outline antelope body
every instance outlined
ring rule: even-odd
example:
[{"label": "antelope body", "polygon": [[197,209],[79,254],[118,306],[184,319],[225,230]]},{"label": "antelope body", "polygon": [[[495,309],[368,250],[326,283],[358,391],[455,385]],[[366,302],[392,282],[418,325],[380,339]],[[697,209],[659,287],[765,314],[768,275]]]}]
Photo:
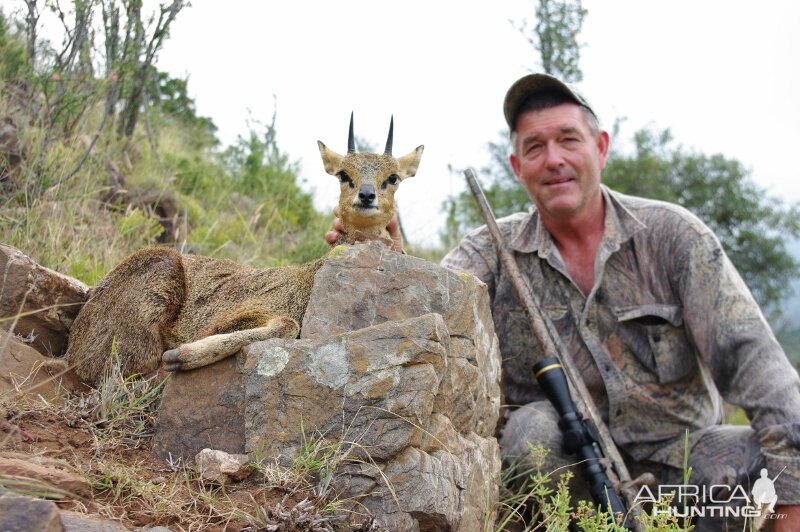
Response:
[{"label": "antelope body", "polygon": [[[296,338],[309,300],[315,274],[326,257],[302,265],[262,269],[250,268],[231,261],[194,255],[183,255],[170,248],[146,248],[131,255],[110,272],[90,293],[90,297],[77,316],[70,333],[67,361],[84,381],[95,386],[114,362],[111,352],[114,343],[123,375],[156,371],[162,362],[166,370],[187,370],[207,365],[233,354],[249,343],[275,337]],[[338,212],[344,231],[341,242],[351,243],[361,239],[384,239],[389,236],[385,229],[395,212],[394,194],[400,181],[416,174],[424,146],[399,159],[392,156],[393,121],[384,154],[356,153],[351,116],[347,155],[341,156],[318,142],[326,172],[339,178],[341,188]]]}]

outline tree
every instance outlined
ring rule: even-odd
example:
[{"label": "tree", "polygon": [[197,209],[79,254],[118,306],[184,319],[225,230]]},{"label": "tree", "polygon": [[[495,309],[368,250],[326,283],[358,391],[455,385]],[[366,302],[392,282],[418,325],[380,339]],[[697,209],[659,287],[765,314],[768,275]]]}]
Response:
[{"label": "tree", "polygon": [[528,22],[524,21],[518,28],[532,46],[539,54],[541,62],[541,70],[546,73],[554,75],[568,82],[577,82],[582,80],[582,74],[579,65],[581,47],[577,38],[582,26],[583,20],[589,11],[582,7],[580,0],[575,1],[565,0],[540,0],[536,9],[536,15],[537,23],[532,32],[528,27]]},{"label": "tree", "polygon": [[[581,46],[577,38],[588,11],[582,7],[580,0],[539,0],[536,9],[537,22],[532,31],[526,19],[516,27],[525,37],[534,50],[538,52],[542,71],[569,82],[576,82],[583,79],[579,64]],[[520,187],[506,160],[512,148],[507,132],[501,130],[496,141],[489,142],[487,147],[490,154],[490,163],[479,171],[489,183],[483,190],[497,217],[527,209],[530,201],[525,190]],[[480,214],[470,192],[463,192],[454,198],[447,199],[442,207],[448,214],[444,232],[440,235],[445,246],[449,248],[455,246],[467,230],[480,224]]]}]

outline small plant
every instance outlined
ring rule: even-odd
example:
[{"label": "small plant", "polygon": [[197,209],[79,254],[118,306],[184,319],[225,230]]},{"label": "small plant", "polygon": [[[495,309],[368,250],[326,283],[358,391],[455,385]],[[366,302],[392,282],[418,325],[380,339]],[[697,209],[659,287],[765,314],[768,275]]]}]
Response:
[{"label": "small plant", "polygon": [[[505,468],[502,473],[501,497],[495,531],[501,532],[512,526],[514,530],[559,532],[569,530],[570,522],[582,532],[626,532],[618,519],[613,519],[610,514],[599,509],[590,501],[577,501],[577,509],[572,507],[569,483],[572,477],[572,471],[563,472],[553,488],[553,482],[558,470],[547,473],[541,473],[549,451],[540,445],[529,447],[528,468],[515,467]],[[643,512],[639,520],[647,532],[690,532],[694,527],[690,523],[667,511],[672,502],[671,497],[659,499],[648,511]],[[688,451],[684,453],[684,483],[687,484],[692,470],[688,465]],[[686,438],[688,450],[688,431]]]},{"label": "small plant", "polygon": [[147,442],[152,435],[162,391],[167,380],[156,375],[146,378],[136,375],[122,377],[116,345],[113,341],[111,357],[114,361],[94,392],[69,399],[63,407],[64,414],[70,424],[85,426],[94,436],[94,446],[97,453],[114,449],[135,449]]}]

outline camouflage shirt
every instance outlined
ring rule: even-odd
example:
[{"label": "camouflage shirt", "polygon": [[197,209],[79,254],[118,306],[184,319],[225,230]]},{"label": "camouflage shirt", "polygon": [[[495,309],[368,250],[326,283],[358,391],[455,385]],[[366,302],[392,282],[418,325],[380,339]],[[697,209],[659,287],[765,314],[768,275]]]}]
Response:
[{"label": "camouflage shirt", "polygon": [[[544,228],[534,208],[499,220],[499,226],[544,313],[549,317],[582,375],[617,444],[636,460],[650,459],[681,468],[685,428],[695,432],[722,422],[722,397],[745,410],[758,437],[772,475],[787,467],[776,483],[782,501],[800,503],[800,379],[777,342],[752,295],[732,265],[712,231],[688,211],[676,205],[619,194],[602,187],[606,209],[604,235],[596,256],[594,287],[586,297],[572,281],[549,232]],[[507,273],[502,267],[485,225],[469,234],[441,261],[443,266],[472,273],[487,284],[503,360],[503,389],[507,405],[520,405],[545,398],[532,377],[531,366],[548,354],[541,353]]]}]

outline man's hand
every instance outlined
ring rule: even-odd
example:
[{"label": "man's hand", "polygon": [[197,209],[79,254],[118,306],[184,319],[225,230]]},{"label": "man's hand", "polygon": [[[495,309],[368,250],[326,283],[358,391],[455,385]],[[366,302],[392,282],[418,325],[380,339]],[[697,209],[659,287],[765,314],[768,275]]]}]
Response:
[{"label": "man's hand", "polygon": [[774,532],[794,532],[800,530],[800,505],[781,505],[775,507],[775,514],[785,514],[785,518],[772,520],[775,523]]},{"label": "man's hand", "polygon": [[[398,218],[395,214],[390,221],[386,228],[392,241],[391,249],[400,253],[404,253],[402,237],[400,230]],[[332,230],[327,232],[325,235],[325,239],[328,245],[332,246],[336,244],[339,238],[343,235],[344,229],[339,218],[337,216],[333,221]],[[335,216],[337,213],[335,210],[334,212]]]}]

